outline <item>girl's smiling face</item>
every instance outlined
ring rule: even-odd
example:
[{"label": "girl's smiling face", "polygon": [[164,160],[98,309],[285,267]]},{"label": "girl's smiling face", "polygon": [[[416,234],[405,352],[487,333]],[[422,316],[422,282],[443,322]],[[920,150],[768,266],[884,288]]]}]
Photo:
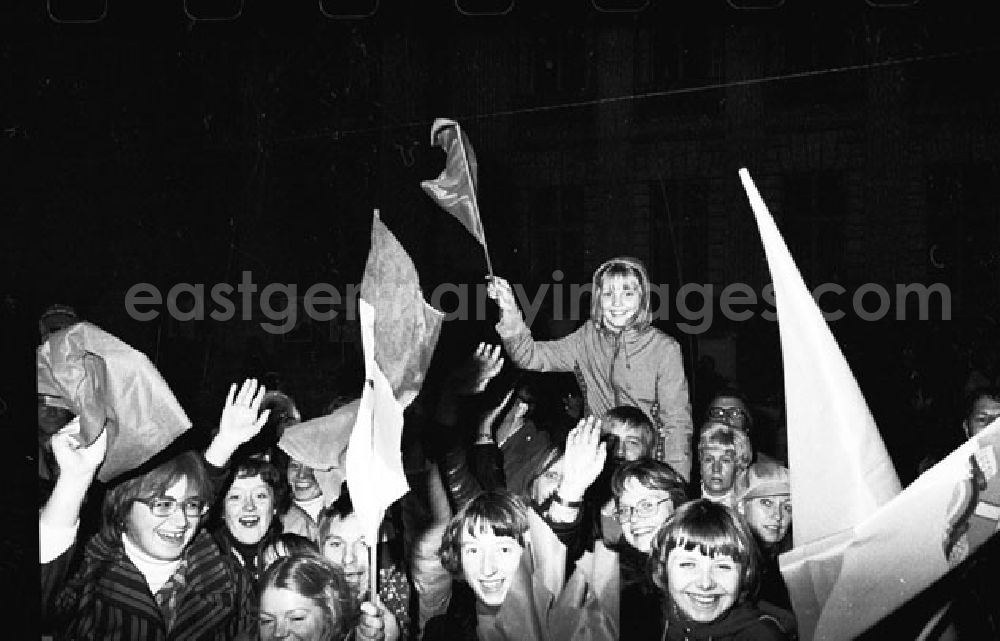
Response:
[{"label": "girl's smiling face", "polygon": [[516,539],[508,536],[497,536],[490,527],[479,528],[475,535],[467,531],[462,533],[461,556],[461,566],[464,579],[471,587],[480,603],[489,607],[498,607],[502,605],[513,582],[524,548]]},{"label": "girl's smiling face", "polygon": [[326,640],[329,627],[326,612],[311,600],[289,589],[271,586],[265,589],[261,597],[259,618],[260,634],[263,641],[281,640],[312,641],[322,641]]},{"label": "girl's smiling face", "polygon": [[671,549],[667,559],[667,573],[668,593],[671,600],[687,617],[696,622],[706,623],[714,621],[723,615],[735,604],[740,588],[742,565],[726,555],[717,554],[713,557],[702,553],[697,546],[691,550],[686,550],[683,545]]},{"label": "girl's smiling face", "polygon": [[229,531],[238,542],[245,544],[256,544],[263,538],[271,524],[275,511],[272,488],[258,475],[250,477],[236,477],[225,496],[224,509],[224,521]]},{"label": "girl's smiling face", "polygon": [[610,276],[606,275],[602,279],[600,285],[600,304],[603,316],[603,323],[606,328],[619,331],[629,326],[637,314],[642,296],[642,292],[640,284],[634,276],[614,275]]}]

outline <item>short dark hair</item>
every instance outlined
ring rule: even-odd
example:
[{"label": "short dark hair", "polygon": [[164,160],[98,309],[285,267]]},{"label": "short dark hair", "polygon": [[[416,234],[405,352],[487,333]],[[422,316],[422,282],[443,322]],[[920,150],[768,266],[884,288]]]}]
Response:
[{"label": "short dark hair", "polygon": [[704,499],[697,499],[678,507],[654,536],[649,564],[650,577],[661,590],[666,591],[668,583],[667,559],[672,549],[698,550],[706,556],[726,555],[741,564],[740,589],[736,606],[755,597],[759,584],[759,552],[752,534],[740,516],[730,507]]},{"label": "short dark hair", "polygon": [[685,481],[669,464],[653,459],[640,459],[636,461],[627,462],[615,470],[611,478],[611,491],[616,502],[624,492],[625,483],[630,479],[634,479],[643,486],[655,490],[667,491],[673,508],[676,509],[688,500]]},{"label": "short dark hair", "polygon": [[984,398],[988,398],[1000,403],[1000,387],[978,387],[967,394],[964,401],[962,419],[964,421],[968,419],[977,402]]},{"label": "short dark hair", "polygon": [[489,528],[497,536],[513,537],[520,545],[525,546],[524,534],[528,529],[528,507],[518,496],[506,490],[494,490],[480,493],[452,518],[445,530],[439,551],[443,567],[455,575],[462,575],[461,550],[463,531],[473,535]]},{"label": "short dark hair", "polygon": [[709,411],[717,399],[726,397],[738,399],[746,409],[745,413],[746,419],[746,425],[745,430],[750,431],[754,426],[754,420],[749,397],[737,388],[726,386],[715,391],[705,409],[705,421],[710,420]]},{"label": "short dark hair", "polygon": [[127,514],[136,500],[161,496],[173,485],[183,478],[187,479],[189,491],[193,491],[197,497],[207,502],[213,499],[209,480],[201,455],[193,451],[185,451],[150,470],[144,473],[133,475],[111,487],[106,493],[102,509],[104,525],[110,528],[119,536],[123,533]]},{"label": "short dark hair", "polygon": [[237,462],[229,480],[228,489],[237,478],[249,478],[259,475],[264,482],[271,488],[275,507],[278,515],[286,514],[291,504],[291,496],[290,487],[287,481],[287,474],[278,468],[274,463],[255,456],[249,456]]},{"label": "short dark hair", "polygon": [[278,559],[268,567],[260,581],[260,591],[261,597],[269,587],[288,589],[310,600],[324,612],[332,633],[328,638],[340,638],[355,627],[360,613],[360,606],[344,576],[342,571],[322,556],[311,554],[292,554]]}]

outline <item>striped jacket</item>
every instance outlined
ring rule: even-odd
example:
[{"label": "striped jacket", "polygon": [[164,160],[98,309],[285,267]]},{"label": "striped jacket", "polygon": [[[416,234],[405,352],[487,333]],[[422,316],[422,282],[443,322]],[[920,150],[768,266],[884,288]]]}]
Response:
[{"label": "striped jacket", "polygon": [[85,549],[80,567],[65,585],[58,587],[70,564],[75,545],[53,562],[42,566],[43,595],[50,590],[56,595],[52,607],[57,639],[80,641],[179,641],[184,640],[217,641],[228,640],[256,627],[257,612],[248,577],[234,565],[235,561],[221,553],[209,534],[203,530],[197,534],[185,552],[187,563],[184,588],[178,602],[175,622],[170,630],[166,630],[162,615],[143,576],[126,555],[119,535],[105,528],[90,540]]}]

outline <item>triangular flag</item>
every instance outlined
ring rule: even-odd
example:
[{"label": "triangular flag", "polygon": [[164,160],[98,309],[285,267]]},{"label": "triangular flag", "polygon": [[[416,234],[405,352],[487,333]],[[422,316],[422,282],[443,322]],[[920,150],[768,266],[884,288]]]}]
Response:
[{"label": "triangular flag", "polygon": [[[803,640],[846,641],[855,638],[927,588],[967,558],[1000,530],[1000,426],[998,420],[921,476],[876,513],[819,554],[810,554],[809,546],[803,550],[796,549],[782,556],[780,562],[799,620]],[[817,612],[809,629],[805,629],[799,603],[812,601]],[[928,611],[926,615],[929,620],[935,612]]]},{"label": "triangular flag", "polygon": [[49,336],[37,351],[37,392],[59,401],[80,417],[80,440],[85,446],[93,443],[104,429],[109,430],[107,455],[98,472],[98,480],[107,482],[126,472],[136,468],[167,447],[178,436],[191,427],[191,422],[156,368],[146,356],[114,336],[87,322],[79,322]]},{"label": "triangular flag", "polygon": [[403,407],[396,399],[388,380],[382,372],[374,356],[376,315],[374,307],[362,298],[358,303],[365,363],[366,379],[357,414],[357,421],[352,431],[346,454],[346,479],[354,508],[369,541],[377,541],[379,527],[386,509],[408,491],[401,455],[401,438],[403,426]]},{"label": "triangular flag", "polygon": [[478,192],[477,162],[470,142],[458,123],[450,119],[437,118],[431,127],[431,144],[441,147],[446,153],[446,167],[436,179],[421,181],[421,187],[443,209],[455,217],[484,248],[489,271],[492,272],[485,235],[480,215],[477,196]]},{"label": "triangular flag", "polygon": [[791,595],[803,640],[841,641],[856,638],[954,568],[1000,530],[1000,420],[995,422],[900,492],[897,478],[852,376],[796,268],[746,169],[739,170],[758,223],[775,286],[785,374],[792,497],[795,508],[795,548],[779,559]]},{"label": "triangular flag", "polygon": [[872,514],[900,491],[900,483],[875,422],[853,375],[817,304],[807,288],[776,226],[746,168],[738,170],[758,225],[774,287],[783,363],[787,420],[789,465],[795,513],[794,542],[796,547],[816,541],[851,528]]},{"label": "triangular flag", "polygon": [[419,277],[411,259],[395,237],[382,222],[376,209],[373,216],[370,251],[360,289],[360,297],[373,307],[375,322],[372,356],[389,383],[396,398],[405,410],[420,390],[440,333],[443,314],[425,302],[420,288]]}]

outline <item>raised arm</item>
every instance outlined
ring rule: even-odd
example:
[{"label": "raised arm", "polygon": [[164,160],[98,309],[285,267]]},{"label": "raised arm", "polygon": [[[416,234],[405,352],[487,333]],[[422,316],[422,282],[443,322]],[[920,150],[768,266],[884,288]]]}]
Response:
[{"label": "raised arm", "polygon": [[55,595],[63,586],[69,571],[80,518],[80,512],[88,490],[107,452],[107,429],[89,446],[83,448],[74,435],[79,432],[79,420],[76,419],[51,438],[52,450],[59,467],[59,474],[52,492],[39,514],[39,552],[41,568],[40,585],[41,606],[42,613],[47,613]]},{"label": "raised arm", "polygon": [[576,332],[558,340],[548,341],[535,341],[519,310],[512,288],[506,280],[495,275],[488,281],[487,294],[496,301],[500,311],[500,319],[495,328],[511,360],[520,368],[535,371],[572,371],[579,360],[579,340]]},{"label": "raised arm", "polygon": [[[502,482],[502,464],[499,449],[493,439],[488,426],[483,428],[484,421],[477,414],[473,419],[468,403],[471,398],[484,390],[490,381],[502,368],[504,360],[499,347],[481,343],[467,361],[453,371],[448,377],[438,406],[436,418],[440,429],[445,432],[438,437],[442,444],[437,450],[440,473],[452,504],[456,509],[484,489],[484,485],[494,486]],[[469,441],[466,423],[473,421],[478,424],[476,437],[471,446],[475,453],[470,457]],[[475,463],[474,469],[470,464],[470,459]]]},{"label": "raised arm", "polygon": [[[51,447],[59,468],[59,475],[50,496],[39,514],[41,563],[45,563],[57,557],[72,544],[79,521],[81,507],[98,468],[104,460],[107,449],[107,430],[103,431],[91,446],[84,447],[78,442],[74,432],[78,431],[79,419],[75,420],[51,438]],[[73,533],[64,547],[60,541],[53,547],[53,535]]]},{"label": "raised arm", "polygon": [[569,433],[567,437],[563,466],[563,477],[550,505],[544,516],[553,523],[572,523],[578,519],[583,503],[584,494],[601,473],[607,456],[606,442],[601,441],[601,422],[592,416],[581,420]]},{"label": "raised arm", "polygon": [[224,468],[235,451],[242,445],[258,434],[267,420],[271,410],[259,411],[266,389],[255,379],[246,379],[238,391],[236,384],[231,384],[220,419],[218,431],[204,454],[205,461],[218,468]]}]

